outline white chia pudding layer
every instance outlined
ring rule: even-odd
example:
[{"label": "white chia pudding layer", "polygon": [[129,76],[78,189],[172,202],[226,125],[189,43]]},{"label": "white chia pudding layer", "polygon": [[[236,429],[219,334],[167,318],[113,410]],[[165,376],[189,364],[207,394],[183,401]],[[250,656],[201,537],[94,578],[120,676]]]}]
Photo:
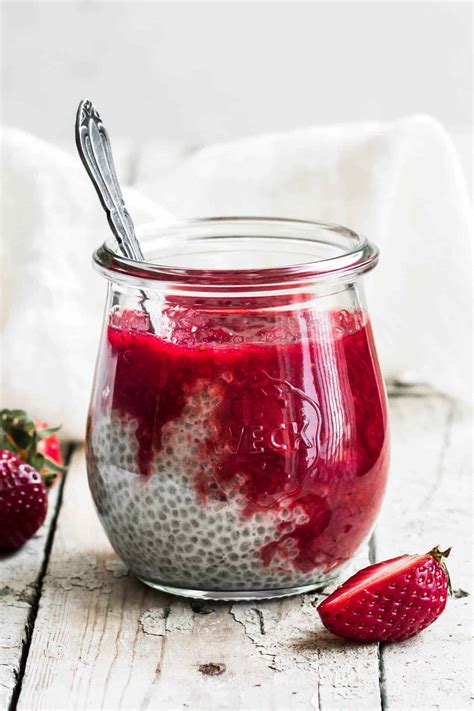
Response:
[{"label": "white chia pudding layer", "polygon": [[[88,470],[90,487],[101,521],[116,552],[137,576],[149,583],[205,591],[234,591],[271,590],[317,584],[327,581],[328,575],[317,569],[307,573],[296,570],[291,560],[299,554],[294,541],[288,534],[308,519],[303,510],[296,508],[291,511],[283,504],[249,515],[243,513],[244,501],[233,481],[223,491],[222,484],[211,486],[219,495],[208,495],[203,501],[196,487],[196,471],[200,468],[211,481],[213,469],[212,457],[203,463],[199,445],[209,439],[209,427],[203,402],[194,396],[179,418],[165,425],[162,430],[162,448],[154,455],[147,477],[140,473],[137,462],[138,444],[136,435],[137,421],[116,414],[94,417],[88,441]],[[264,566],[261,555],[262,546],[279,541],[284,535],[286,539],[278,546],[269,564]]]}]

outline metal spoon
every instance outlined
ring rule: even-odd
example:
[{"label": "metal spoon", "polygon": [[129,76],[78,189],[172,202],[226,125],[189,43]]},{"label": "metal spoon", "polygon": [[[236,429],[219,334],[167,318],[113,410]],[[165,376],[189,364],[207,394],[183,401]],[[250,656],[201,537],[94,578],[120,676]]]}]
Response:
[{"label": "metal spoon", "polygon": [[120,249],[125,256],[136,261],[144,261],[143,254],[136,236],[132,219],[125,205],[123,197],[114,166],[110,141],[105,127],[96,109],[90,100],[82,100],[77,110],[75,132],[77,149],[88,174],[96,190]]},{"label": "metal spoon", "polygon": [[[107,216],[108,221],[123,255],[135,261],[144,261],[144,257],[135,232],[134,224],[125,204],[114,166],[109,136],[98,112],[90,100],[84,100],[79,103],[76,117],[75,132],[76,144],[80,157],[95,188]],[[151,318],[143,302],[147,299],[145,292],[141,291],[141,307],[149,319],[150,328],[153,330]]]}]

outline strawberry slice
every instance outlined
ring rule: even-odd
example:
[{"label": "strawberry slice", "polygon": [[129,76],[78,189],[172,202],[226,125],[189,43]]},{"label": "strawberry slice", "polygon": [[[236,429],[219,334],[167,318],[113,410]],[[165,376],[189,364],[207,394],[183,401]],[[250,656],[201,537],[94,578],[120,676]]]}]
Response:
[{"label": "strawberry slice", "polygon": [[357,641],[391,642],[404,640],[425,629],[437,619],[445,608],[450,584],[449,575],[443,559],[449,555],[450,549],[443,552],[436,547],[424,555],[404,555],[365,568],[351,577],[319,605],[317,609],[324,626],[335,635]]}]

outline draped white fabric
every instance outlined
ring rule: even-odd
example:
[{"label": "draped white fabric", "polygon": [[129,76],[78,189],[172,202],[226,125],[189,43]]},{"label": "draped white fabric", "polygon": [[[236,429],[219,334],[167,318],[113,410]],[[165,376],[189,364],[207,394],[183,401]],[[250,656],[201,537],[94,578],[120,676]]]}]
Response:
[{"label": "draped white fabric", "polygon": [[[388,380],[410,371],[413,378],[443,392],[466,399],[470,398],[471,271],[469,198],[457,155],[446,132],[435,120],[421,115],[383,124],[369,123],[309,128],[288,133],[257,136],[174,155],[172,149],[161,144],[149,146],[138,166],[135,189],[126,191],[127,203],[138,224],[153,221],[164,224],[175,216],[258,215],[317,219],[346,225],[364,233],[381,248],[381,263],[367,278],[367,294],[384,375]],[[109,233],[104,216],[79,159],[16,129],[2,130],[2,168],[3,178],[0,343],[2,362],[1,399],[4,406],[25,408],[51,423],[62,423],[64,436],[82,440],[105,296],[105,283],[91,268],[91,253]]]}]

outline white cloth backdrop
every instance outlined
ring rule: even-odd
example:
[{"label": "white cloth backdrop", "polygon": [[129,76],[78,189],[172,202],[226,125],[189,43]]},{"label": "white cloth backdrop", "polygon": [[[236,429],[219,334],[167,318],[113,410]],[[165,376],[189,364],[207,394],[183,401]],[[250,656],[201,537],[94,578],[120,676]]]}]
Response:
[{"label": "white cloth backdrop", "polygon": [[[470,338],[471,291],[469,199],[457,155],[445,130],[430,117],[415,116],[388,123],[370,123],[315,127],[282,134],[263,135],[183,153],[161,146],[150,148],[139,163],[135,190],[126,190],[126,198],[137,223],[170,221],[172,214],[179,217],[239,214],[293,217],[337,222],[363,232],[380,246],[382,258],[378,267],[367,278],[368,299],[385,377],[390,380],[411,371],[416,379],[448,394],[469,400],[471,363]],[[2,167],[3,179],[0,337],[2,405],[24,408],[53,424],[62,423],[64,437],[83,438],[106,285],[91,269],[91,252],[108,234],[108,228],[92,188],[78,158],[16,129],[2,130]]]}]

